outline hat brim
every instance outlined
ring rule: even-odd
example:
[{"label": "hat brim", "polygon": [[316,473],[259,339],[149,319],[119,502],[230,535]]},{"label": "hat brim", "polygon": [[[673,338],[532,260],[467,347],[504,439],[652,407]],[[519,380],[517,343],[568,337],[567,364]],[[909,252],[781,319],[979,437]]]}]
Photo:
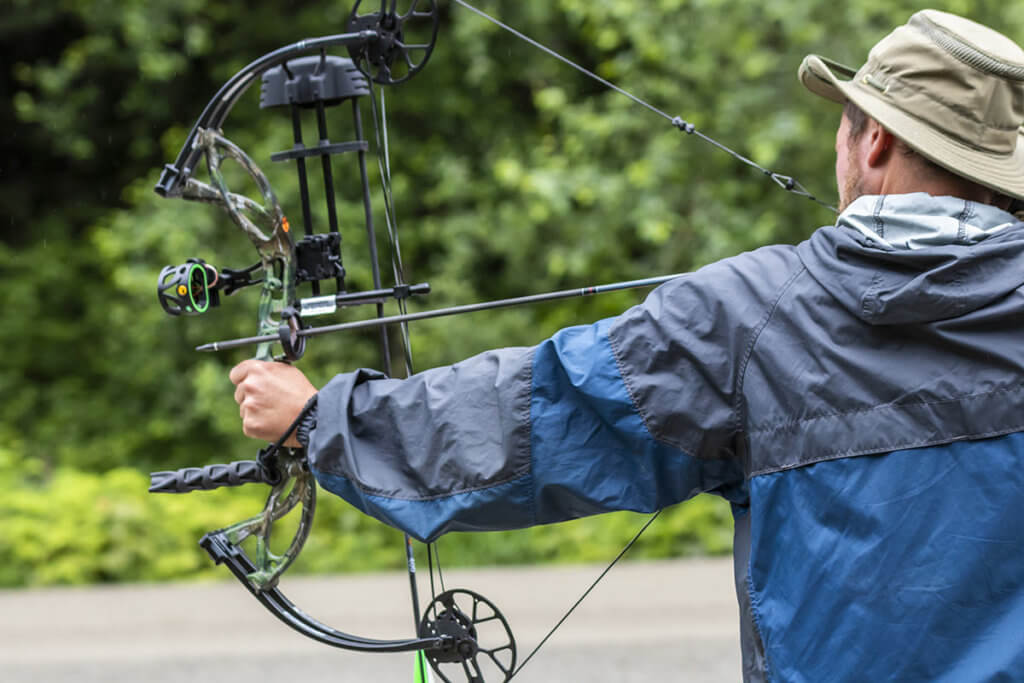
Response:
[{"label": "hat brim", "polygon": [[854,79],[857,71],[817,55],[808,55],[799,68],[799,79],[806,88],[815,94],[838,103],[852,102],[921,155],[963,177],[1017,199],[1024,199],[1024,126],[1019,130],[1018,142],[1013,152],[1007,155],[996,155],[966,144],[942,134],[930,125],[908,114],[879,97],[870,87]]},{"label": "hat brim", "polygon": [[840,88],[836,85],[839,81],[838,72],[848,82],[852,80],[856,74],[856,70],[818,55],[808,55],[801,64],[798,72],[800,81],[809,90],[815,94],[838,103],[845,103],[847,97]]}]

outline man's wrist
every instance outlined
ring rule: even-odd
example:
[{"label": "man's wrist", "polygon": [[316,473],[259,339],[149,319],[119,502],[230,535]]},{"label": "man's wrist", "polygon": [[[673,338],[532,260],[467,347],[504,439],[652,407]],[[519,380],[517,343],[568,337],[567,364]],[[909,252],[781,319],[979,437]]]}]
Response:
[{"label": "man's wrist", "polygon": [[304,417],[300,421],[295,431],[296,440],[300,443],[303,448],[308,447],[310,434],[311,430],[316,428],[317,410],[317,406],[313,405],[309,409]]}]

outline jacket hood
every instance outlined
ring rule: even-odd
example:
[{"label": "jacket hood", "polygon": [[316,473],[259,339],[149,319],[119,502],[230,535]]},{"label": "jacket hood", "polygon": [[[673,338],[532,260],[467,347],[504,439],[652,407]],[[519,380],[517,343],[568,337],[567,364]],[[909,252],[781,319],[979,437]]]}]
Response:
[{"label": "jacket hood", "polygon": [[998,208],[951,197],[935,197],[922,193],[899,195],[871,195],[859,197],[839,216],[836,225],[819,229],[797,251],[811,275],[852,314],[872,325],[921,323],[957,317],[983,307],[1024,285],[1024,224]]}]

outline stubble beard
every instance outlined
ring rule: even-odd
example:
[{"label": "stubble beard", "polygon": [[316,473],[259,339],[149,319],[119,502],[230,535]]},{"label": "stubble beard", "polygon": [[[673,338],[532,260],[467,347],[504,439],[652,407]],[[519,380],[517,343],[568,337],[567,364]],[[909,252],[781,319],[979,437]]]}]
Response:
[{"label": "stubble beard", "polygon": [[852,202],[864,194],[862,179],[859,169],[856,158],[855,148],[851,147],[848,154],[846,167],[844,175],[839,191],[839,209],[840,213],[846,209]]}]

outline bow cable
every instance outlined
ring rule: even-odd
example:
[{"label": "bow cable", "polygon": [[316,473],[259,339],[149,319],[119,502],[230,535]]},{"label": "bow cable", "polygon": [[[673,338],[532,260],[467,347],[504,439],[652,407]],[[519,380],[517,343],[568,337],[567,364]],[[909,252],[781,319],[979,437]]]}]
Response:
[{"label": "bow cable", "polygon": [[605,576],[631,548],[637,542],[640,537],[661,513],[662,508],[652,513],[643,525],[617,555],[594,580],[569,609],[563,615],[513,672],[510,679],[515,677],[575,610]]},{"label": "bow cable", "polygon": [[451,0],[456,4],[461,6],[545,53],[624,96],[655,114],[665,119],[682,132],[698,137],[745,164],[756,169],[769,178],[782,189],[797,196],[804,197],[838,214],[837,208],[813,196],[797,179],[773,171],[759,164],[700,131],[692,124],[677,116],[672,116],[639,97],[632,94],[619,86],[589,70],[541,43],[462,0]]},{"label": "bow cable", "polygon": [[[383,87],[379,91],[380,102],[378,107],[371,80],[370,100],[375,132],[378,168],[384,202],[384,211],[394,283],[397,288],[405,287],[406,283],[392,190],[390,156],[385,93]],[[412,596],[415,625],[419,629],[420,611],[412,537],[404,533],[407,561],[407,566]],[[406,377],[411,377],[414,373],[408,321],[402,320],[399,325]],[[431,602],[435,602],[437,598],[435,587],[435,561],[436,549],[434,543],[426,543]],[[439,555],[436,559],[436,570],[442,593],[445,592],[443,575]],[[400,296],[397,300],[400,316],[406,316],[408,312],[406,298]],[[425,669],[426,663],[422,656],[417,657],[420,680],[427,680]]]},{"label": "bow cable", "polygon": [[[374,288],[380,290],[382,285],[370,197],[370,190],[364,150],[359,150],[359,166],[362,183],[365,220],[371,265],[371,274]],[[419,630],[421,608],[416,577],[416,571],[412,540],[408,534],[404,534],[404,548],[410,588],[410,595],[415,631]],[[379,329],[383,368],[388,376],[392,374],[390,346],[386,327],[382,326]],[[357,101],[353,99],[353,112],[357,138],[363,140],[362,119]],[[417,655],[416,664],[419,670],[418,675],[421,680],[427,680],[426,663],[421,650]],[[378,120],[373,109],[373,123],[378,143],[377,159],[380,165],[380,137]],[[403,334],[407,373],[411,374],[411,370],[407,336]],[[377,320],[385,316],[382,300],[376,303]],[[389,240],[393,242],[390,212],[386,211]],[[368,79],[370,100],[373,104],[373,95],[372,80]],[[398,280],[396,275],[396,286],[405,284]],[[404,302],[399,298],[400,304],[404,313]]]}]

